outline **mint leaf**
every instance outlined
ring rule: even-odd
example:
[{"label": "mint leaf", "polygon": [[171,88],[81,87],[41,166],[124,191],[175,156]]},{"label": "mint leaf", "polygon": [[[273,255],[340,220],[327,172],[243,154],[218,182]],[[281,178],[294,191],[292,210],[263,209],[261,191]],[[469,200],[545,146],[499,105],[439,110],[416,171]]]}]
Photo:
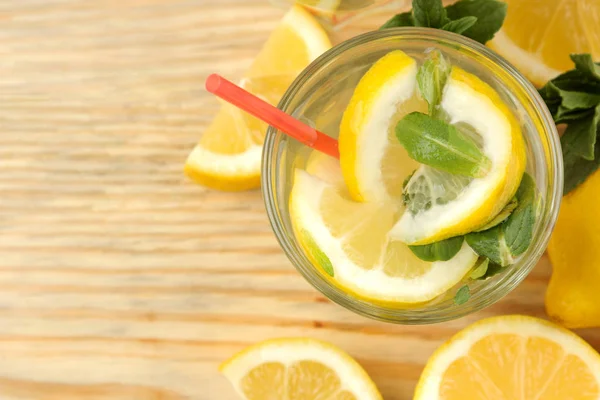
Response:
[{"label": "mint leaf", "polygon": [[502,266],[506,266],[514,262],[512,255],[508,247],[505,239],[502,224],[482,232],[473,232],[466,235],[465,239],[470,247],[480,256],[488,258],[493,262]]},{"label": "mint leaf", "polygon": [[593,115],[594,112],[593,109],[588,109],[580,110],[578,109],[574,110],[570,110],[563,107],[559,106],[554,116],[554,120],[556,124],[563,123],[568,123],[571,121],[575,121]]},{"label": "mint leaf", "polygon": [[450,22],[446,15],[446,11],[443,6],[441,0],[413,0],[412,5],[412,15],[415,26],[420,27],[440,28],[448,22]]},{"label": "mint leaf", "polygon": [[419,162],[450,173],[472,177],[483,177],[490,171],[491,161],[484,155],[475,142],[452,125],[418,112],[414,112],[407,115],[397,123],[395,130],[396,136],[408,153],[410,157]]},{"label": "mint leaf", "polygon": [[461,34],[466,36],[483,44],[492,39],[497,31],[500,29],[506,16],[507,4],[503,2],[495,0],[462,0],[446,7],[447,16],[452,20],[458,20],[464,17],[473,16],[477,18],[476,23]]},{"label": "mint leaf", "polygon": [[464,285],[459,289],[455,295],[454,301],[456,305],[461,305],[465,303],[469,300],[470,296],[470,290],[468,286]]},{"label": "mint leaf", "polygon": [[490,261],[488,258],[482,258],[484,259],[480,260],[473,270],[471,272],[469,276],[472,279],[478,279],[484,277],[488,269],[488,268]]},{"label": "mint leaf", "polygon": [[521,182],[516,195],[518,202],[518,206],[502,226],[505,240],[508,248],[513,257],[521,255],[530,245],[533,235],[537,211],[537,199],[535,182],[529,174],[525,173],[522,178]]},{"label": "mint leaf", "polygon": [[593,60],[590,54],[571,54],[570,57],[574,63],[577,70],[581,72],[591,79],[600,82],[600,65],[593,62]]},{"label": "mint leaf", "polygon": [[563,157],[580,157],[586,160],[594,160],[595,156],[594,151],[598,127],[600,120],[600,104],[594,110],[594,112],[585,117],[581,117],[570,122],[561,138],[561,145],[563,149]]},{"label": "mint leaf", "polygon": [[413,21],[412,12],[409,11],[404,13],[398,14],[390,19],[379,28],[381,30],[385,29],[398,27],[415,26]]},{"label": "mint leaf", "polygon": [[464,236],[458,236],[430,244],[417,246],[408,246],[415,255],[422,260],[430,262],[441,261],[446,261],[451,259],[458,253],[462,246],[464,240]]},{"label": "mint leaf", "polygon": [[577,109],[583,109],[592,108],[599,104],[600,104],[600,95],[596,95],[587,93],[570,91],[562,90],[559,89],[559,93],[562,100],[561,105],[566,109],[572,110]]},{"label": "mint leaf", "polygon": [[309,255],[329,276],[334,277],[334,270],[332,264],[330,260],[320,249],[316,244],[312,236],[307,233],[309,232],[303,231],[301,236],[305,238],[305,248],[309,254]]},{"label": "mint leaf", "polygon": [[451,21],[442,26],[440,29],[447,31],[456,33],[461,34],[473,26],[477,21],[477,17],[473,16],[467,16],[457,20]]},{"label": "mint leaf", "polygon": [[577,69],[573,69],[559,75],[550,81],[541,89],[539,91],[545,101],[558,98],[560,100],[559,90],[580,92],[593,94],[597,94],[600,90],[600,81],[590,77],[590,76],[587,72],[583,72]]},{"label": "mint leaf", "polygon": [[575,189],[579,185],[584,182],[586,178],[596,171],[600,166],[600,146],[596,145],[595,147],[593,160],[587,160],[576,155],[571,152],[563,152],[564,166],[564,185],[563,196]]},{"label": "mint leaf", "polygon": [[491,221],[481,228],[474,232],[478,232],[490,229],[498,225],[506,220],[517,207],[518,201],[515,196],[500,212],[500,213],[495,216]]},{"label": "mint leaf", "polygon": [[439,50],[433,50],[428,55],[423,64],[419,67],[417,75],[417,83],[422,97],[427,101],[429,109],[429,114],[433,116],[441,101],[443,90],[451,71],[451,65],[445,59]]}]

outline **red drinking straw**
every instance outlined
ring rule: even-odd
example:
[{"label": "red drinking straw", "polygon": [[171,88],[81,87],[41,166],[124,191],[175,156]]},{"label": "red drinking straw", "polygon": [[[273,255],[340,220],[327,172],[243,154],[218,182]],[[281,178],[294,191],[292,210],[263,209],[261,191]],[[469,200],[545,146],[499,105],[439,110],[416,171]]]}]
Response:
[{"label": "red drinking straw", "polygon": [[303,123],[250,93],[217,74],[211,74],[206,80],[205,85],[207,90],[226,101],[285,133],[293,138],[310,147],[339,159],[338,141]]}]

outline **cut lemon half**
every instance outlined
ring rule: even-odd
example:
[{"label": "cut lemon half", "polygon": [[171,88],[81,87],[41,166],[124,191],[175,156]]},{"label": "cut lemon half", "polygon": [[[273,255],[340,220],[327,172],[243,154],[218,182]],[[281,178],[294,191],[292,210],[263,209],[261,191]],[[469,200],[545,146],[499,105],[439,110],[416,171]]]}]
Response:
[{"label": "cut lemon half", "polygon": [[382,398],[373,382],[359,364],[350,356],[338,348],[328,343],[307,338],[284,338],[264,341],[242,351],[221,365],[220,370],[232,384],[243,399],[254,400],[322,399],[333,400],[381,400]]},{"label": "cut lemon half", "polygon": [[391,232],[391,236],[408,244],[415,245],[427,244],[474,231],[483,226],[497,215],[516,193],[525,169],[526,157],[523,136],[516,119],[494,89],[473,75],[454,66],[442,95],[441,108],[452,124],[464,124],[465,129],[473,133],[481,144],[483,152],[491,161],[491,169],[484,177],[467,180],[456,180],[455,184],[445,186],[441,184],[453,183],[446,175],[435,173],[430,167],[420,166],[407,185],[414,185],[428,201],[422,201],[423,207],[419,210],[412,209],[404,213]]},{"label": "cut lemon half", "polygon": [[596,61],[600,60],[600,2],[596,0],[506,0],[508,7],[507,16],[501,29],[488,45],[509,60],[535,84],[541,86],[560,73],[573,68],[573,64],[569,57],[570,53],[590,53]]},{"label": "cut lemon half", "polygon": [[427,110],[427,104],[415,95],[417,67],[416,61],[399,50],[389,53],[380,59],[367,71],[358,84],[345,111],[340,125],[339,138],[340,161],[344,179],[353,200],[366,202],[396,200],[401,196],[403,180],[418,167],[418,163],[410,158],[405,150],[395,137],[394,128],[397,121],[410,112]]},{"label": "cut lemon half", "polygon": [[420,378],[414,399],[419,400],[489,400],[522,399],[533,400],[600,399],[600,357],[594,349],[572,332],[546,321],[527,316],[502,316],[482,320],[461,331],[438,349],[430,358]]},{"label": "cut lemon half", "polygon": [[[224,190],[243,190],[259,187],[262,145],[268,125],[230,105],[223,105],[186,161],[185,168],[186,174],[199,183],[212,188]],[[241,84],[244,88],[275,106],[295,77],[313,60],[331,47],[330,41],[323,29],[310,14],[299,6],[294,6],[283,18],[281,22],[273,32],[256,58]]]},{"label": "cut lemon half", "polygon": [[289,205],[290,217],[298,240],[315,266],[322,269],[325,276],[329,276],[333,284],[350,293],[373,302],[411,304],[426,302],[442,294],[463,279],[477,260],[477,256],[466,243],[452,259],[444,262],[425,262],[416,257],[404,243],[388,239],[388,233],[397,218],[396,210],[388,204],[354,202],[339,178],[332,178],[329,159],[315,166],[309,158],[308,165],[314,176],[302,170],[296,170]]}]

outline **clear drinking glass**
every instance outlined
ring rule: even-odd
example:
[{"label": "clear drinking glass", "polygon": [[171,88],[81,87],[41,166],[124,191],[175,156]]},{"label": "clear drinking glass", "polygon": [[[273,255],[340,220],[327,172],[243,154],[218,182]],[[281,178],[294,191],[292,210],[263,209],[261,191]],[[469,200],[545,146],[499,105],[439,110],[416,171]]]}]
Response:
[{"label": "clear drinking glass", "polygon": [[331,136],[337,137],[339,121],[358,81],[366,70],[382,56],[393,50],[399,49],[418,60],[422,60],[426,49],[439,48],[452,63],[474,74],[494,88],[519,120],[525,140],[528,160],[527,170],[535,180],[541,199],[540,213],[535,226],[533,240],[526,252],[511,266],[501,273],[483,281],[469,281],[471,297],[464,305],[455,305],[452,296],[442,296],[427,303],[408,308],[376,304],[356,297],[333,285],[323,274],[322,269],[312,263],[294,235],[288,211],[288,203],[295,160],[307,148],[272,127],[268,131],[264,145],[262,168],[262,191],[271,225],[282,248],[296,269],[318,290],[331,300],[359,314],[384,321],[405,324],[419,324],[434,323],[461,317],[494,303],[515,288],[533,268],[545,250],[557,217],[563,186],[563,172],[561,146],[555,125],[545,105],[534,87],[513,66],[484,46],[460,35],[427,28],[398,28],[367,33],[335,46],[307,67],[288,89],[280,103],[279,108]]}]

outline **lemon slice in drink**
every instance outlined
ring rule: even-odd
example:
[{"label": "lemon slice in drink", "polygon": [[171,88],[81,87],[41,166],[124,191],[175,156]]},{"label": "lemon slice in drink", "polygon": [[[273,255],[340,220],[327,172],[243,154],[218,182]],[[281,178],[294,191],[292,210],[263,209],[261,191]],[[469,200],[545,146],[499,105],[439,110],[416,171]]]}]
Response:
[{"label": "lemon slice in drink", "polygon": [[265,341],[249,347],[222,364],[220,370],[232,384],[243,399],[254,400],[319,399],[336,400],[381,400],[382,398],[375,385],[360,365],[346,353],[329,343],[307,338],[284,338]]},{"label": "lemon slice in drink", "polygon": [[388,233],[397,219],[397,212],[390,204],[356,202],[351,199],[347,190],[339,178],[333,177],[331,165],[335,160],[327,160],[328,156],[320,156],[322,161],[307,162],[312,175],[302,170],[296,170],[289,205],[291,221],[298,240],[315,265],[332,278],[332,283],[359,297],[381,303],[419,303],[428,301],[443,293],[460,281],[469,271],[476,261],[477,256],[466,243],[452,259],[444,262],[425,262],[416,257],[404,243],[388,239]]},{"label": "lemon slice in drink", "polygon": [[392,198],[399,199],[402,191],[402,182],[419,164],[411,159],[405,150],[395,137],[394,128],[397,121],[402,117],[412,111],[427,111],[427,104],[415,95],[417,67],[416,61],[398,49],[389,53],[377,61],[366,73],[359,82],[345,111],[340,126],[339,139],[340,159],[343,175],[351,195],[357,201],[386,201]]},{"label": "lemon slice in drink", "polygon": [[480,79],[454,66],[442,96],[441,107],[452,124],[463,124],[465,131],[469,131],[481,145],[484,153],[491,161],[491,169],[484,177],[468,179],[442,173],[427,166],[421,166],[409,181],[407,191],[419,201],[411,203],[391,232],[391,236],[408,244],[419,245],[431,243],[477,230],[496,216],[515,194],[524,172],[526,161],[524,142],[521,130],[514,116],[495,91]]},{"label": "lemon slice in drink", "polygon": [[[268,125],[230,105],[225,104],[221,108],[186,161],[185,168],[186,174],[198,183],[216,189],[233,191],[250,189],[260,186],[260,164],[262,152],[262,145]],[[331,43],[325,32],[316,20],[302,7],[293,6],[270,36],[241,83],[245,89],[274,105],[278,103],[285,91],[298,74],[313,60],[331,47]]]}]

